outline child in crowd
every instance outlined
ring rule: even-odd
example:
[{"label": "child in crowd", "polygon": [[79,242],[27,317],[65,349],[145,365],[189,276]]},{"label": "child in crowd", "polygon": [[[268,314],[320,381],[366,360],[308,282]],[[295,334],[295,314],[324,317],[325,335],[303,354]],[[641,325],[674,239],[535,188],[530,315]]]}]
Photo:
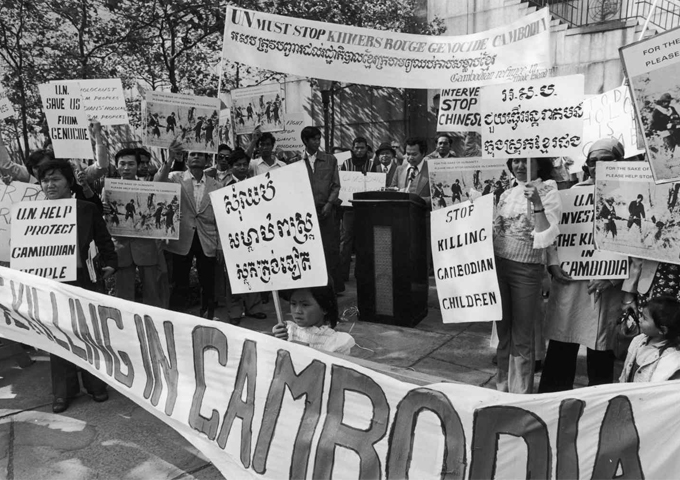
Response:
[{"label": "child in crowd", "polygon": [[307,288],[293,290],[290,296],[290,308],[293,321],[288,321],[284,324],[278,324],[273,327],[272,331],[275,337],[307,345],[317,350],[349,354],[351,349],[355,344],[353,337],[347,333],[334,331],[339,318],[337,299],[333,288],[330,284],[323,287]]},{"label": "child in crowd", "polygon": [[669,296],[659,296],[651,299],[643,310],[640,325],[641,334],[635,337],[630,344],[622,373],[619,382],[653,382],[680,379],[680,303],[676,298]]}]

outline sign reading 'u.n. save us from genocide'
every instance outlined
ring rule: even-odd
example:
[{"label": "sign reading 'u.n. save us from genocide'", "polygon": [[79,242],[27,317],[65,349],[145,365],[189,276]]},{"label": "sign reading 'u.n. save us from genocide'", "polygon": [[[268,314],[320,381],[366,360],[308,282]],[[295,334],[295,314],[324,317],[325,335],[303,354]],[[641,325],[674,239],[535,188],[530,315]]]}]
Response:
[{"label": "sign reading 'u.n. save us from genocide'", "polygon": [[428,36],[400,33],[319,22],[243,9],[229,5],[226,14],[223,53],[224,58],[260,68],[296,75],[353,83],[360,83],[400,88],[439,89],[449,85],[498,83],[546,77],[550,66],[550,16],[547,8],[525,16],[515,22],[499,28],[464,36]]},{"label": "sign reading 'u.n. save us from genocide'", "polygon": [[183,435],[229,479],[309,479],[356,478],[376,479],[601,478],[674,478],[680,466],[678,435],[659,435],[675,422],[680,382],[605,385],[551,394],[515,395],[467,385],[449,383],[421,386],[399,381],[348,361],[299,345],[237,327],[127,301],[0,267],[0,336],[54,353],[97,376]]},{"label": "sign reading 'u.n. save us from genocide'", "polygon": [[328,280],[324,253],[317,216],[307,170],[303,162],[297,162],[291,165],[276,169],[210,193],[231,286],[233,293],[242,293],[311,287],[325,285]]}]

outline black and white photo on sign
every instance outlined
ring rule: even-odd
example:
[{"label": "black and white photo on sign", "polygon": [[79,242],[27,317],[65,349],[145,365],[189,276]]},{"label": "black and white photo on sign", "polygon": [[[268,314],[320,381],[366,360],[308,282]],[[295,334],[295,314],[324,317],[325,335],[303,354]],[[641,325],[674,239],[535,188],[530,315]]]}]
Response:
[{"label": "black and white photo on sign", "polygon": [[175,138],[181,141],[185,150],[216,153],[219,142],[220,120],[220,99],[208,97],[201,97],[152,91],[147,93],[144,111],[143,138],[145,146],[168,148]]},{"label": "black and white photo on sign", "polygon": [[284,87],[277,83],[231,90],[233,120],[235,134],[251,134],[256,126],[260,125],[261,131],[279,131],[284,129],[285,125],[284,113],[285,109]]},{"label": "black and white photo on sign", "polygon": [[512,177],[504,159],[484,160],[477,158],[453,158],[449,159],[436,159],[428,160],[432,206],[432,210],[443,208],[475,198],[482,195],[494,195],[493,206],[497,204],[502,193],[512,186]]},{"label": "black and white photo on sign", "polygon": [[115,179],[107,178],[103,201],[108,207],[105,217],[108,230],[112,236],[177,240],[179,236],[180,204],[180,196],[181,186],[177,184]]},{"label": "black and white photo on sign", "polygon": [[680,224],[677,220],[680,212],[680,183],[655,184],[648,162],[611,162],[597,165],[595,212],[595,242],[598,249],[648,259],[673,263],[677,263],[680,256]]}]

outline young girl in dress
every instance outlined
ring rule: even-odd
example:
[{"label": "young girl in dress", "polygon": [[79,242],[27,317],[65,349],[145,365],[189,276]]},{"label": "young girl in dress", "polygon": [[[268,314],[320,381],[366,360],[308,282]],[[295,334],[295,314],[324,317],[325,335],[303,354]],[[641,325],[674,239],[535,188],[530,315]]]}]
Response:
[{"label": "young girl in dress", "polygon": [[659,296],[651,299],[642,312],[640,323],[641,334],[635,337],[630,344],[622,373],[619,382],[653,382],[680,379],[680,303],[676,298],[669,296]]},{"label": "young girl in dress", "polygon": [[348,354],[356,342],[350,334],[334,330],[339,318],[337,299],[332,287],[328,285],[323,287],[308,288],[293,290],[290,297],[290,310],[294,321],[288,321],[284,324],[278,324],[273,327],[272,331],[275,337],[282,339],[304,344],[318,350]]}]

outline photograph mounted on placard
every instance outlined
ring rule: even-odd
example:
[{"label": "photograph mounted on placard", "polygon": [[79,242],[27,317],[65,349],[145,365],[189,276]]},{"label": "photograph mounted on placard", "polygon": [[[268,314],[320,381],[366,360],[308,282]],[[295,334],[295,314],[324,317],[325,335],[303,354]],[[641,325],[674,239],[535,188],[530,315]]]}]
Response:
[{"label": "photograph mounted on placard", "polygon": [[285,129],[285,93],[283,84],[274,83],[231,90],[232,104],[235,134],[251,134],[256,126],[260,125],[261,131],[280,131]]}]

